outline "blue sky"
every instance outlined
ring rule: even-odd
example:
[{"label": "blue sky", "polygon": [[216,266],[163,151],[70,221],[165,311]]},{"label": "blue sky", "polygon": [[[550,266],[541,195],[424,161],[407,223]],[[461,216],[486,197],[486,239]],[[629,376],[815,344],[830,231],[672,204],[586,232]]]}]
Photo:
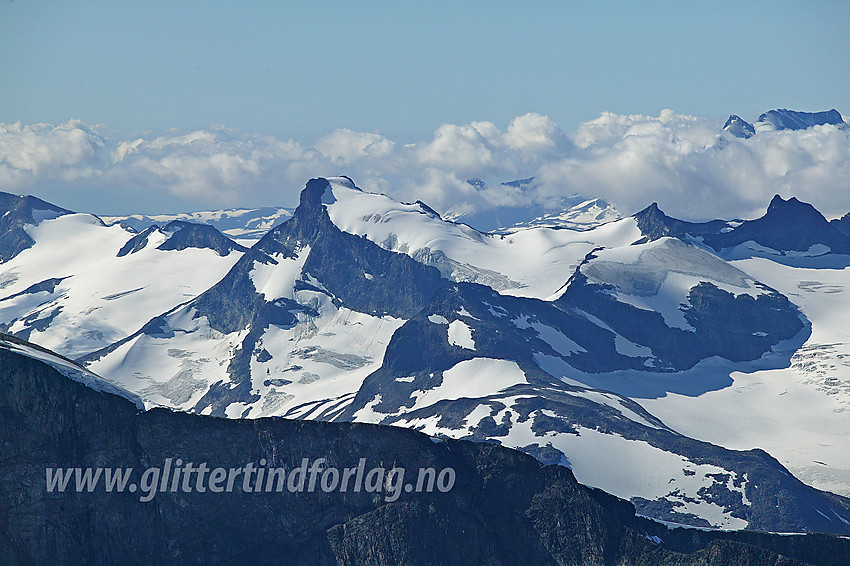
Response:
[{"label": "blue sky", "polygon": [[[709,151],[724,120],[733,112],[751,121],[771,108],[850,111],[850,2],[496,2],[170,1],[0,0],[0,190],[34,194],[69,208],[106,214],[167,212],[247,206],[294,205],[306,178],[349,173],[363,187],[406,200],[423,199],[442,212],[462,213],[499,206],[539,204],[555,209],[566,195],[603,196],[629,214],[657,199],[671,213],[689,217],[757,214],[775,193],[807,198],[833,216],[850,210],[850,194],[842,179],[850,178],[850,136],[844,131],[776,135],[738,143],[722,153]],[[511,194],[500,183],[532,176],[540,181],[534,192]],[[466,180],[484,178],[489,190],[473,190]]]},{"label": "blue sky", "polygon": [[768,108],[783,107],[810,110],[845,107],[850,96],[850,2],[838,2],[381,2],[61,1],[17,0],[0,3],[0,122],[60,122],[72,118],[126,132],[175,128],[191,130],[215,124],[309,141],[336,128],[380,132],[399,141],[416,141],[428,136],[439,124],[489,120],[504,128],[513,117],[529,112],[543,113],[567,130],[604,112],[657,114],[663,108],[717,119],[735,112],[751,120]]}]

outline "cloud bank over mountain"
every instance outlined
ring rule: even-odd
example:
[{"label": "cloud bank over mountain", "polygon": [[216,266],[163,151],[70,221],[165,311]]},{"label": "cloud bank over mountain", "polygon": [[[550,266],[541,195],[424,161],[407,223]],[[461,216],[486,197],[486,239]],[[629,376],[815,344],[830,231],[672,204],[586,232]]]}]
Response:
[{"label": "cloud bank over mountain", "polygon": [[[60,124],[0,124],[0,190],[35,194],[72,208],[115,213],[269,205],[293,206],[306,178],[347,173],[367,190],[380,191],[401,200],[423,200],[442,213],[464,214],[501,206],[544,205],[556,210],[567,195],[601,196],[629,214],[656,200],[671,215],[694,219],[760,214],[774,193],[808,200],[830,217],[850,211],[850,130],[826,125],[806,129],[765,132],[746,140],[721,133],[722,122],[663,110],[659,116],[603,114],[568,133],[546,116],[531,113],[516,117],[503,129],[488,121],[440,125],[430,139],[408,145],[376,133],[338,129],[309,144],[219,127],[198,131],[127,136],[107,134],[103,128],[73,120]],[[92,194],[121,196],[120,201],[134,210],[101,210],[104,202],[82,202]],[[534,177],[525,187],[501,183]]]}]

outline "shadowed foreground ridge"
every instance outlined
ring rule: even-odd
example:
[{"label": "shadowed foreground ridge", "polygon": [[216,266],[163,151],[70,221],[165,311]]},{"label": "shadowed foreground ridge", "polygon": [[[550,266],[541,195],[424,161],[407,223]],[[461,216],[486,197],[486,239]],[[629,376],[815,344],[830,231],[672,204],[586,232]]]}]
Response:
[{"label": "shadowed foreground ridge", "polygon": [[[578,484],[568,468],[542,465],[528,455],[494,445],[448,440],[438,442],[411,430],[362,424],[294,421],[279,418],[228,420],[157,409],[140,413],[133,403],[116,395],[98,392],[67,378],[43,362],[0,347],[0,564],[241,564],[593,564],[746,565],[835,564],[850,553],[850,541],[826,535],[779,536],[750,532],[722,533],[668,528],[635,516],[632,504]],[[132,493],[46,493],[44,468],[100,466],[143,468],[160,465],[167,457],[231,468],[266,458],[270,464],[294,469],[303,457],[327,459],[330,466],[348,467],[367,457],[368,466],[403,467],[410,473],[420,467],[453,468],[458,476],[454,489],[447,493],[402,494],[398,501],[387,503],[382,495],[366,493],[160,493],[148,504]]]}]

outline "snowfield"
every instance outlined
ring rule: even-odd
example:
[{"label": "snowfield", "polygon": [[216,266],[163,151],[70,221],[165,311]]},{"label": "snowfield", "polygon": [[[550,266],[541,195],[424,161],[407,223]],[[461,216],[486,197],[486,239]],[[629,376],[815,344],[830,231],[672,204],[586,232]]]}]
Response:
[{"label": "snowfield", "polygon": [[[137,252],[118,257],[118,252],[135,234],[119,226],[106,226],[95,216],[87,214],[69,214],[24,227],[36,244],[0,266],[0,320],[8,324],[6,332],[20,335],[38,344],[72,358],[100,349],[133,333],[151,318],[193,298],[218,281],[242,255],[235,250],[223,258],[211,249],[158,250],[168,236],[160,232],[152,233],[145,246]],[[56,284],[33,287],[45,281]]]},{"label": "snowfield", "polygon": [[799,306],[812,325],[812,335],[792,357],[790,367],[745,373],[733,372],[730,386],[694,397],[674,394],[659,398],[640,400],[647,409],[683,434],[736,449],[762,448],[778,459],[802,480],[818,488],[850,496],[850,344],[850,287],[850,268],[811,268],[793,267],[761,257],[733,260],[731,264],[783,293]]}]

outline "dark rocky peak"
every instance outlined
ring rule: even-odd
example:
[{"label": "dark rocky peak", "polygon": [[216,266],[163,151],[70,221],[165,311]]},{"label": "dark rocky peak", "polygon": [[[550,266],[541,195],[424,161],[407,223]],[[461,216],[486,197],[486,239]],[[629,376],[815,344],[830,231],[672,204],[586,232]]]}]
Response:
[{"label": "dark rocky peak", "polygon": [[811,204],[800,201],[795,197],[791,197],[786,200],[777,194],[772,199],[763,218],[772,220],[776,222],[782,222],[791,221],[796,224],[803,223],[821,225],[827,224],[825,217]]},{"label": "dark rocky peak", "polygon": [[163,250],[180,250],[188,248],[204,248],[211,249],[221,256],[225,256],[234,251],[244,252],[248,249],[236,243],[211,225],[176,220],[168,223],[161,230],[170,237],[156,249]]},{"label": "dark rocky peak", "polygon": [[746,139],[755,135],[755,129],[753,125],[747,122],[737,115],[730,115],[723,127],[723,130],[738,138]]},{"label": "dark rocky peak", "polygon": [[22,227],[27,224],[35,225],[44,220],[55,218],[72,212],[32,196],[9,194],[11,193],[0,192],[0,263],[10,260],[22,251],[32,246],[34,242]]},{"label": "dark rocky peak", "polygon": [[[447,283],[436,268],[424,265],[404,254],[388,251],[367,239],[341,230],[331,221],[323,201],[333,197],[332,184],[325,178],[310,179],[302,191],[299,204],[292,217],[269,232],[254,248],[270,256],[281,253],[290,258],[300,249],[309,246],[310,254],[304,265],[303,271],[320,280],[331,293],[348,307],[363,313],[382,315],[388,314],[404,318],[412,316],[427,302],[434,290]],[[334,182],[347,181],[351,188],[357,188],[349,177],[337,177]],[[364,277],[363,273],[382,275],[371,279]]]},{"label": "dark rocky peak", "polygon": [[634,215],[635,220],[644,237],[638,244],[667,236],[680,238],[695,237],[717,251],[733,247],[748,241],[753,241],[761,245],[781,252],[792,251],[808,251],[818,244],[828,247],[832,253],[850,254],[850,237],[840,229],[840,221],[831,223],[813,206],[794,197],[785,200],[777,194],[771,201],[764,216],[753,220],[729,222],[720,220],[698,223],[683,221],[668,216],[661,211],[655,203]]},{"label": "dark rocky peak", "polygon": [[117,253],[117,257],[122,257],[139,251],[145,247],[151,234],[158,231],[159,227],[157,225],[153,225],[138,233],[127,241]]},{"label": "dark rocky peak", "polygon": [[636,219],[644,218],[648,220],[651,219],[664,220],[670,218],[665,215],[660,209],[657,202],[654,202],[642,210],[637,213],[633,215]]},{"label": "dark rocky peak", "polygon": [[156,225],[152,225],[134,236],[124,244],[117,254],[117,258],[135,253],[145,248],[151,235],[158,232],[169,237],[156,248],[164,251],[174,250],[181,250],[189,248],[211,249],[221,256],[226,256],[232,251],[246,252],[247,248],[238,244],[223,234],[211,225],[201,224],[178,220],[170,222],[161,228]]},{"label": "dark rocky peak", "polygon": [[669,216],[659,209],[658,204],[654,202],[643,210],[633,215],[641,232],[645,236],[638,243],[650,241],[669,236],[674,237],[682,237],[688,234],[695,236],[711,233],[718,232],[728,224],[722,220],[714,220],[702,223],[687,222]]},{"label": "dark rocky peak", "polygon": [[733,247],[748,241],[753,241],[761,245],[781,252],[794,251],[808,252],[813,246],[820,245],[828,247],[832,253],[850,254],[850,238],[829,221],[812,205],[801,201],[794,197],[785,200],[777,194],[772,199],[764,216],[757,219],[745,221],[730,231],[707,236],[704,241],[716,250]]},{"label": "dark rocky peak", "polygon": [[810,113],[785,109],[775,109],[762,114],[755,124],[755,129],[759,130],[763,129],[767,131],[776,130],[802,130],[817,125],[831,124],[843,128],[848,127],[841,115],[835,108],[828,111]]},{"label": "dark rocky peak", "polygon": [[[296,250],[313,241],[323,232],[333,232],[339,230],[333,225],[324,204],[332,204],[335,200],[331,184],[326,178],[314,178],[309,180],[300,194],[298,205],[289,219],[275,227],[259,240],[252,249],[269,255],[282,254],[287,257],[294,257]],[[356,188],[353,181],[346,177],[340,177],[337,179],[347,179],[350,183],[352,188]]]},{"label": "dark rocky peak", "polygon": [[[331,183],[325,178],[313,178],[308,181],[305,187],[301,192],[299,200],[299,205],[295,210],[291,219],[286,223],[279,225],[277,229],[294,219],[297,224],[308,224],[318,228],[317,224],[329,219],[326,209],[323,205],[332,203],[336,201]],[[349,177],[340,177],[336,179],[346,180],[351,183],[349,188],[360,190]]]}]

